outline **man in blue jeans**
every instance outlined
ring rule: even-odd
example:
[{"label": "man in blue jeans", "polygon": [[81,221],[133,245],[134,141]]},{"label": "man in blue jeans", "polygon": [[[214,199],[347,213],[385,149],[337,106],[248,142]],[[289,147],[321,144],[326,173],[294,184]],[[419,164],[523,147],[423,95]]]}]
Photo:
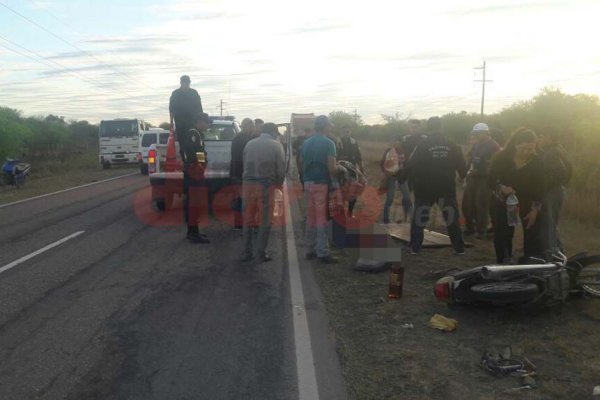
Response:
[{"label": "man in blue jeans", "polygon": [[455,254],[462,256],[465,252],[465,246],[459,223],[459,214],[456,196],[455,182],[457,173],[463,180],[466,175],[466,163],[461,150],[457,145],[449,141],[442,132],[442,123],[440,117],[433,117],[428,120],[429,137],[418,144],[409,161],[409,170],[414,183],[415,201],[415,209],[411,225],[411,249],[413,254],[418,254],[421,250],[424,237],[424,229],[429,221],[431,208],[436,202],[442,211]]},{"label": "man in blue jeans", "polygon": [[327,137],[331,132],[333,125],[327,116],[321,115],[315,119],[314,126],[315,134],[306,140],[302,146],[302,162],[304,185],[306,195],[307,211],[307,216],[305,236],[306,255],[307,259],[317,258],[325,264],[337,263],[337,259],[330,255],[327,233],[327,221],[328,195],[331,178],[336,173],[336,147],[334,142]]}]

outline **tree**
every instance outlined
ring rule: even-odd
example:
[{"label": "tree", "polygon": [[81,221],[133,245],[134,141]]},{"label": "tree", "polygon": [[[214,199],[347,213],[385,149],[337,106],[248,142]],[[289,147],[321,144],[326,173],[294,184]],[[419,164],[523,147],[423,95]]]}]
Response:
[{"label": "tree", "polygon": [[356,130],[362,124],[362,120],[360,116],[352,114],[342,111],[334,111],[329,114],[330,121],[334,124],[333,133],[336,135],[340,136],[344,127],[348,127],[352,130]]},{"label": "tree", "polygon": [[166,130],[170,130],[170,124],[167,122],[163,122],[159,124],[159,128],[165,129]]}]

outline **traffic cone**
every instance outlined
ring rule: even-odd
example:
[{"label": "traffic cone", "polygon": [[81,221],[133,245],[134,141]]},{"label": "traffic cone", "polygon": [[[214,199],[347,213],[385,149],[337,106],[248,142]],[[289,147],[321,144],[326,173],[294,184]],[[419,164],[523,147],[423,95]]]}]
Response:
[{"label": "traffic cone", "polygon": [[171,172],[178,171],[179,167],[176,156],[176,149],[175,144],[174,133],[171,128],[168,140],[167,147],[165,166],[165,172]]}]

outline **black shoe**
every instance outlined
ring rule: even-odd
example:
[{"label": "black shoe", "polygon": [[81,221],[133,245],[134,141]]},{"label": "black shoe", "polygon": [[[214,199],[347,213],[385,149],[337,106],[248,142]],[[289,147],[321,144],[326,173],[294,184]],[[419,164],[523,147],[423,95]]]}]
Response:
[{"label": "black shoe", "polygon": [[195,243],[199,243],[206,244],[211,242],[205,234],[203,234],[195,232],[191,232],[187,234],[187,239],[192,242]]},{"label": "black shoe", "polygon": [[266,254],[262,254],[264,255],[259,256],[260,261],[263,262],[269,262],[273,260],[274,259],[270,256]]},{"label": "black shoe", "polygon": [[306,254],[305,257],[307,260],[311,260],[317,258],[317,256],[316,252],[310,252]]},{"label": "black shoe", "polygon": [[254,256],[252,255],[248,255],[244,256],[240,261],[243,263],[246,263],[251,261],[254,260]]},{"label": "black shoe", "polygon": [[339,262],[338,259],[329,255],[330,256],[319,257],[320,262],[324,264],[336,264]]}]

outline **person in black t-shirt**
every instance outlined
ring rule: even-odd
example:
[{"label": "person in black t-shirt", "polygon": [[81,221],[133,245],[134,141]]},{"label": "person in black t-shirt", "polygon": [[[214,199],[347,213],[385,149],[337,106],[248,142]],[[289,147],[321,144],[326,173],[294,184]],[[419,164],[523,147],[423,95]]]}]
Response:
[{"label": "person in black t-shirt", "polygon": [[183,159],[183,154],[181,151],[181,137],[187,134],[188,130],[194,126],[194,119],[197,114],[203,112],[201,99],[197,91],[190,87],[191,81],[189,75],[183,75],[180,79],[180,83],[181,87],[172,92],[169,103],[170,121],[170,129],[175,128],[176,139],[180,142],[180,152]]}]

